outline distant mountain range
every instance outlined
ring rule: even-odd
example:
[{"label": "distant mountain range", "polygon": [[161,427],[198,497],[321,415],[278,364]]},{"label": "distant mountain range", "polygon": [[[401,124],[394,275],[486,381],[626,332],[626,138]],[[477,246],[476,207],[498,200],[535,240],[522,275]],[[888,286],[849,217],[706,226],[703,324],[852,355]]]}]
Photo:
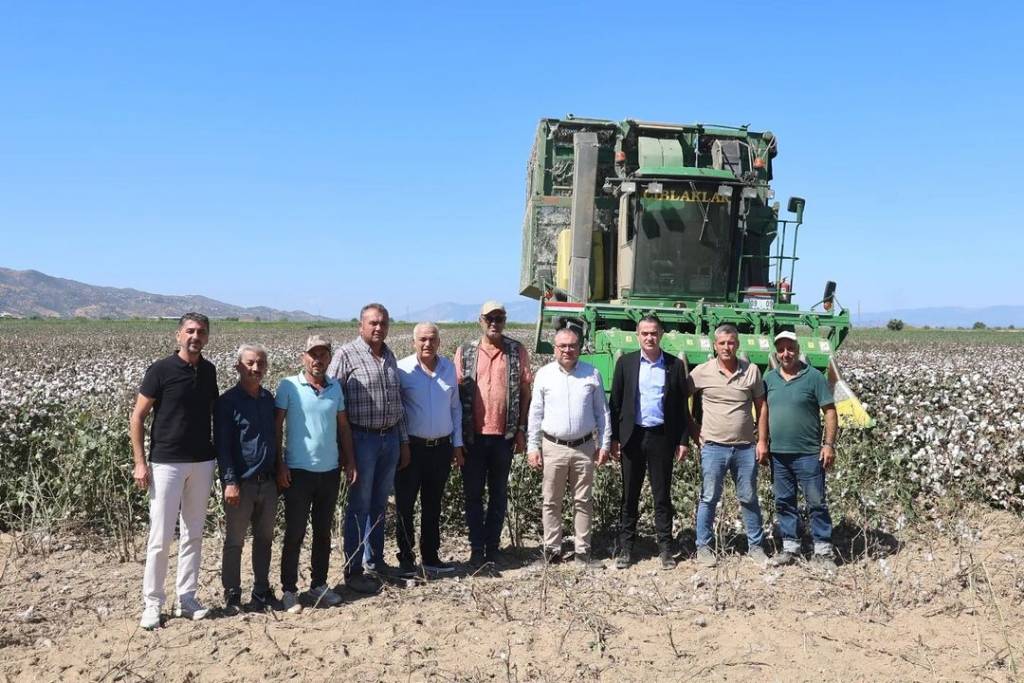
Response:
[{"label": "distant mountain range", "polygon": [[[392,311],[394,318],[411,322],[428,321],[440,323],[445,322],[471,322],[479,319],[481,302],[471,304],[462,304],[451,302],[436,304],[427,308],[411,312],[403,313]],[[538,301],[522,298],[504,301],[508,318],[511,322],[526,323],[532,323],[536,321],[539,308]]]},{"label": "distant mountain range", "polygon": [[132,289],[94,286],[72,280],[50,276],[34,270],[23,271],[0,268],[0,316],[29,317],[33,316],[56,317],[115,318],[179,317],[185,311],[199,311],[213,318],[238,318],[244,320],[279,321],[283,320],[306,321],[327,319],[302,311],[283,311],[267,307],[243,307],[225,303],[199,295],[168,295],[154,294]]},{"label": "distant mountain range", "polygon": [[[188,310],[200,311],[214,318],[237,318],[242,320],[295,321],[330,320],[304,311],[284,311],[263,306],[247,307],[233,305],[198,295],[161,295],[125,288],[102,287],[51,276],[37,271],[0,268],[0,317],[52,317],[121,318],[176,317]],[[911,326],[970,327],[977,321],[989,327],[1024,327],[1024,305],[1001,305],[980,308],[942,307],[888,310],[853,315],[854,325],[864,327],[884,326],[889,320],[898,319]],[[407,313],[392,309],[393,317],[404,321],[471,322],[478,319],[480,303],[462,303],[446,302]],[[515,296],[504,301],[511,322],[532,323],[537,319],[538,301]]]},{"label": "distant mountain range", "polygon": [[975,322],[981,322],[990,327],[1007,327],[1011,325],[1024,329],[1024,305],[1001,305],[978,308],[950,307],[939,307],[895,310],[865,313],[860,316],[853,315],[853,321],[856,326],[870,327],[883,326],[893,319],[902,320],[905,324],[918,327],[925,326],[954,328],[959,327],[971,328]]}]

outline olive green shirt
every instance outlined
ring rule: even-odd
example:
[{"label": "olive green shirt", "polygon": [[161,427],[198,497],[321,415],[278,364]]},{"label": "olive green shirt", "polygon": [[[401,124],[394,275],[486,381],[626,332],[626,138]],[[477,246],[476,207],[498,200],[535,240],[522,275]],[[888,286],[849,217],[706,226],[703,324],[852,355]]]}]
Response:
[{"label": "olive green shirt", "polygon": [[804,364],[796,376],[789,380],[784,379],[778,368],[770,370],[765,374],[766,399],[768,404],[771,449],[772,453],[793,454],[819,453],[821,445],[821,408],[834,403],[833,395],[823,374],[813,367]]},{"label": "olive green shirt", "polygon": [[688,378],[691,394],[695,396],[699,393],[702,401],[703,415],[701,423],[701,436],[706,441],[727,445],[757,443],[757,434],[753,414],[753,400],[764,395],[764,388],[759,368],[748,361],[739,358],[736,372],[730,375],[721,369],[715,357],[694,368]]}]

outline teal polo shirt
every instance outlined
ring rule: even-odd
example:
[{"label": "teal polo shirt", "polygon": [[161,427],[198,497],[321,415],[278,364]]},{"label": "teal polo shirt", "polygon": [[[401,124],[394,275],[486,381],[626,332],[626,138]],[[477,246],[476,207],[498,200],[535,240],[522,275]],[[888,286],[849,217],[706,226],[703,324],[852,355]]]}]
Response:
[{"label": "teal polo shirt", "polygon": [[345,403],[340,384],[335,380],[327,378],[325,388],[318,393],[306,380],[303,372],[295,376],[282,379],[275,393],[275,407],[286,411],[284,459],[287,467],[315,472],[326,472],[339,468],[339,454],[337,438],[337,414],[345,410]]},{"label": "teal polo shirt", "polygon": [[817,453],[821,450],[821,408],[834,403],[832,392],[823,373],[805,364],[795,377],[788,381],[782,378],[778,367],[765,373],[764,380],[769,417],[770,449],[772,453],[796,454]]}]

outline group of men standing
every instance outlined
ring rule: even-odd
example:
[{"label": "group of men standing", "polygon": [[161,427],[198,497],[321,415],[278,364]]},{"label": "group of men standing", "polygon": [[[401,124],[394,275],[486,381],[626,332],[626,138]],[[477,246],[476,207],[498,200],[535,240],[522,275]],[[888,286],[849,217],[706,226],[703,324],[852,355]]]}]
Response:
[{"label": "group of men standing", "polygon": [[[211,328],[206,316],[188,312],[178,321],[178,352],[152,364],[144,376],[130,421],[136,485],[149,491],[151,521],[144,578],[142,628],[160,626],[169,547],[180,520],[175,615],[199,620],[209,613],[196,596],[204,520],[215,467],[219,465],[225,508],[222,578],[226,609],[241,607],[241,556],[246,532],[252,529],[252,605],[300,612],[299,557],[308,525],[312,531],[308,603],[335,605],[343,600],[328,584],[332,523],[343,476],[349,485],[344,521],[345,584],[355,592],[375,592],[386,575],[445,574],[455,567],[439,555],[441,502],[452,467],[461,467],[472,570],[499,563],[513,453],[527,451],[529,465],[543,471],[543,563],[562,562],[562,503],[567,487],[572,488],[575,510],[575,562],[586,569],[602,566],[591,554],[594,470],[611,460],[622,463],[623,495],[616,567],[632,564],[639,505],[645,475],[651,483],[660,566],[673,568],[671,483],[673,463],[687,458],[691,438],[700,445],[703,488],[697,514],[697,560],[711,566],[714,515],[726,470],[733,476],[747,529],[750,556],[766,561],[756,487],[757,464],[773,463],[776,507],[785,548],[772,559],[779,564],[792,563],[798,552],[796,489],[802,488],[809,508],[817,562],[831,563],[831,526],[824,495],[824,471],[834,459],[835,409],[822,373],[801,363],[795,335],[783,332],[775,340],[781,365],[762,380],[758,368],[737,357],[738,333],[728,325],[715,330],[715,357],[688,373],[682,360],[661,352],[661,321],[649,315],[637,324],[639,351],[622,356],[616,364],[608,403],[599,371],[580,360],[580,338],[571,328],[555,333],[554,361],[532,374],[527,349],[503,333],[508,316],[502,303],[488,300],[480,310],[481,337],[458,348],[451,361],[439,354],[441,332],[433,323],[419,323],[413,330],[413,354],[399,360],[386,343],[391,318],[382,304],[366,304],[359,314],[359,337],[335,350],[321,335],[309,336],[301,354],[302,371],[282,379],[273,395],[261,385],[268,368],[267,350],[259,344],[242,344],[237,353],[238,384],[218,396],[215,366],[201,356]],[[280,567],[282,597],[279,603],[269,581],[271,551],[279,495],[283,498],[285,526]],[[393,491],[397,509],[398,568],[388,566],[384,557],[385,509]],[[416,565],[414,508],[418,497],[421,505],[419,549],[422,570]],[[689,397],[700,397],[699,421],[690,416]],[[145,449],[145,420],[152,411],[148,464]],[[825,441],[822,445],[819,407],[825,411]]]}]

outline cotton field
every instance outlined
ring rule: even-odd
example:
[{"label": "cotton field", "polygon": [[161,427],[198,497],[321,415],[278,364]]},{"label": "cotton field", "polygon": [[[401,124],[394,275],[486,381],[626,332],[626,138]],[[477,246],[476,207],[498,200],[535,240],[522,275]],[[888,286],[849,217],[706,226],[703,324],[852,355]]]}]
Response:
[{"label": "cotton field", "polygon": [[[845,430],[839,441],[839,462],[828,480],[834,511],[853,517],[879,515],[898,520],[942,501],[974,501],[1014,511],[1024,511],[1024,405],[1022,401],[1024,333],[856,330],[837,358],[847,380],[878,424],[869,431]],[[137,387],[149,362],[174,351],[174,322],[92,322],[4,321],[0,331],[0,528],[72,520],[107,527],[145,518],[144,504],[131,490],[127,420]],[[311,330],[308,325],[215,323],[205,355],[216,365],[222,390],[234,383],[234,350],[243,340],[263,343],[270,351],[271,368],[267,385],[273,388],[280,377],[297,371],[300,346]],[[694,467],[680,466],[677,505],[686,517],[699,481]],[[475,326],[461,325],[442,329],[442,351],[450,356],[458,344],[477,335]],[[411,352],[411,325],[394,325],[389,341],[399,357]],[[354,325],[333,325],[315,329],[340,344],[356,336]],[[607,503],[604,515],[613,518],[617,493],[610,489],[597,497]],[[535,483],[527,471],[519,485],[528,497]],[[530,338],[533,328],[522,327],[511,332],[522,340]],[[601,478],[607,486],[618,486],[618,479],[606,473]]]}]

